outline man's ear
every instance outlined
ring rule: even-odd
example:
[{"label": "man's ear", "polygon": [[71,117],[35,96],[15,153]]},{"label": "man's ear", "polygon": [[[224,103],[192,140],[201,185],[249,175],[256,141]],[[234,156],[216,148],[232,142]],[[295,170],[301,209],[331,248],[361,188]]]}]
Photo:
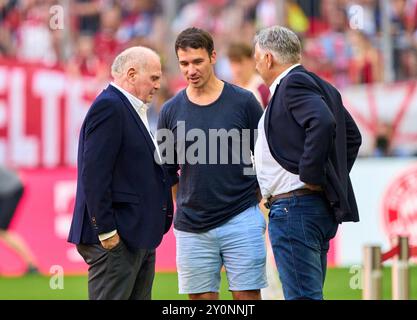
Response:
[{"label": "man's ear", "polygon": [[128,81],[129,81],[133,80],[133,82],[135,78],[137,73],[135,69],[135,68],[132,67],[128,69],[127,73],[127,77]]},{"label": "man's ear", "polygon": [[266,57],[265,57],[267,61],[266,60],[268,68],[269,69],[271,69],[273,65],[273,58],[272,54],[268,52],[267,54],[266,52]]},{"label": "man's ear", "polygon": [[211,56],[209,56],[211,64],[215,64],[217,60],[217,52],[214,50],[213,49]]}]

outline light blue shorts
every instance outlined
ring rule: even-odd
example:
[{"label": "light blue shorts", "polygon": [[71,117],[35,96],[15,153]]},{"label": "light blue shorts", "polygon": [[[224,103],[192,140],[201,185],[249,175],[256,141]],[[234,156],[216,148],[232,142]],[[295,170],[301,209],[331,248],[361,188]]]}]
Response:
[{"label": "light blue shorts", "polygon": [[223,265],[225,268],[230,291],[236,291],[255,290],[267,287],[265,234],[266,222],[258,206],[251,207],[234,217],[226,223],[218,227],[203,233],[190,233],[174,229],[176,240],[176,259],[179,283],[179,294],[193,294],[209,292],[219,292],[221,278],[220,273]]}]

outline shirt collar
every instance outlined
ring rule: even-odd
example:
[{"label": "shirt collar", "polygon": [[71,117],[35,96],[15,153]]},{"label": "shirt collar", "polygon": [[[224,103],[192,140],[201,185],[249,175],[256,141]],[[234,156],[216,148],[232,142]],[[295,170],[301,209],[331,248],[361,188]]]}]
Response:
[{"label": "shirt collar", "polygon": [[114,83],[115,82],[111,82],[110,84],[117,89],[126,96],[126,97],[130,102],[135,109],[136,111],[141,112],[145,112],[145,114],[149,107],[143,102],[141,100],[122,88]]},{"label": "shirt collar", "polygon": [[273,96],[276,89],[276,88],[280,83],[283,78],[293,69],[298,66],[300,66],[300,64],[294,64],[288,68],[277,77],[269,88],[272,97],[272,94]]}]

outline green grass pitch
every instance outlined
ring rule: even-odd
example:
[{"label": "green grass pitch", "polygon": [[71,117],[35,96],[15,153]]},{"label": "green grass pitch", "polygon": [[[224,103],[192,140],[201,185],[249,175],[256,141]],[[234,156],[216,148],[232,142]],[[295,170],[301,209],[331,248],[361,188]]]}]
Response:
[{"label": "green grass pitch", "polygon": [[[53,300],[57,299],[62,300],[82,300],[87,299],[87,280],[86,276],[68,276],[64,278],[64,289],[50,289],[50,276],[30,275],[29,276],[9,278],[4,277],[0,277],[0,300],[18,299],[19,300]],[[325,299],[332,300],[352,300],[361,299],[362,292],[360,288],[352,289],[350,285],[354,286],[358,284],[349,268],[329,268],[328,270],[324,292]],[[187,295],[178,295],[177,273],[157,273],[155,279],[153,290],[153,299],[158,300],[178,300],[187,299]],[[383,299],[391,299],[391,270],[388,268],[384,268],[383,289]],[[417,267],[413,266],[410,270],[411,295],[411,299],[417,299]],[[227,288],[227,280],[223,272],[220,296],[221,299],[232,299],[231,295]]]}]

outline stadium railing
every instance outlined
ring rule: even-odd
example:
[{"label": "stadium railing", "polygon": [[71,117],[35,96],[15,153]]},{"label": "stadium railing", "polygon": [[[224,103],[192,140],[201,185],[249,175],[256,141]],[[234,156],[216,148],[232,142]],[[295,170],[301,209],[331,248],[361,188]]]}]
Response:
[{"label": "stadium railing", "polygon": [[393,259],[392,270],[392,300],[408,300],[410,296],[410,280],[409,269],[411,257],[417,257],[417,246],[410,246],[408,237],[401,236],[397,237],[395,246],[386,252],[383,253],[380,246],[370,245],[364,247],[363,282],[363,300],[382,300],[382,288],[383,274],[382,269],[383,263]]}]

